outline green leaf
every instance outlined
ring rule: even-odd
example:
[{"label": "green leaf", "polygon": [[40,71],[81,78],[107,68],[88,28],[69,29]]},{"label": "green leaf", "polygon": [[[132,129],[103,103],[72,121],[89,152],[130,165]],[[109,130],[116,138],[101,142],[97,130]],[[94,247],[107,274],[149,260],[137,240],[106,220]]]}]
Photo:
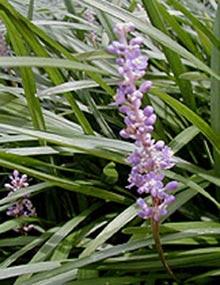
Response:
[{"label": "green leaf", "polygon": [[[67,82],[54,87],[51,87],[47,89],[43,90],[38,93],[39,97],[49,96],[53,95],[60,94],[71,91],[75,91],[97,87],[99,86],[97,83],[91,80],[79,80],[77,81]],[[115,83],[116,85],[116,81],[111,80],[113,81],[106,80],[106,83],[109,84]]]},{"label": "green leaf", "polygon": [[191,179],[186,178],[180,175],[170,171],[166,171],[166,176],[172,179],[179,181],[183,183],[189,187],[195,190],[202,195],[211,201],[219,208],[220,208],[220,203],[210,194],[202,188],[199,184],[195,182]]},{"label": "green leaf", "polygon": [[183,116],[189,121],[197,127],[207,138],[214,146],[219,152],[220,150],[220,138],[204,120],[199,116],[183,104],[174,98],[163,92],[162,92],[155,88],[151,89],[152,94],[157,96],[168,104],[171,108],[175,109],[177,113]]},{"label": "green leaf", "polygon": [[[97,203],[92,205],[89,209],[87,209],[84,211],[79,215],[71,219],[56,231],[49,239],[38,251],[33,257],[30,262],[29,264],[38,262],[46,260],[49,256],[54,250],[61,241],[75,228],[82,222],[93,212],[98,209],[101,204]],[[16,284],[23,284],[24,281],[29,279],[32,275],[25,275],[18,279],[17,278]]]},{"label": "green leaf", "polygon": [[[115,285],[138,284],[138,283],[147,279],[147,276],[139,277],[128,276],[125,276],[121,277],[107,277],[93,278],[82,280],[73,281],[69,283],[66,284],[69,285],[89,285],[87,284],[95,285],[99,285],[108,284]],[[50,284],[52,285],[52,283]]]},{"label": "green leaf", "polygon": [[6,204],[11,203],[25,196],[30,196],[28,195],[36,194],[40,192],[53,186],[54,185],[48,182],[43,182],[45,183],[40,183],[33,186],[26,187],[16,192],[13,192],[11,195],[4,198],[0,200],[0,205],[2,205]]},{"label": "green leaf", "polygon": [[[220,81],[215,79],[214,76],[211,81],[211,89],[210,93],[211,99],[211,124],[213,129],[218,135],[220,138],[220,128],[219,124],[220,116],[219,112],[220,104],[220,98],[219,94],[220,86]],[[218,74],[220,74],[220,50],[215,47],[214,47],[212,51],[211,62],[211,66],[214,71]],[[220,40],[220,4],[219,2],[218,7],[216,14],[216,17],[214,25],[214,32],[217,38]],[[216,175],[220,177],[220,154],[215,151],[214,154],[214,167],[216,174]],[[218,197],[220,197],[219,194]]]},{"label": "green leaf", "polygon": [[15,266],[10,268],[0,269],[0,280],[6,279],[24,274],[31,273],[35,273],[45,271],[49,271],[58,267],[60,267],[60,263],[56,261],[52,261],[54,262],[42,262],[29,265],[23,265]]},{"label": "green leaf", "polygon": [[60,242],[62,240],[71,232],[91,214],[101,206],[101,204],[99,203],[95,203],[97,204],[94,204],[89,208],[84,211],[77,216],[71,219],[56,231],[34,256],[31,261],[31,263],[39,262],[40,261],[44,261],[51,253],[57,246]]},{"label": "green leaf", "polygon": [[115,163],[111,162],[107,164],[103,169],[103,173],[105,177],[104,178],[105,181],[110,184],[115,184],[118,180],[119,175],[115,167],[116,167]]},{"label": "green leaf", "polygon": [[[168,61],[168,63],[175,77],[175,80],[180,89],[182,95],[184,100],[184,103],[192,109],[194,110],[196,108],[195,99],[193,95],[192,87],[190,82],[180,79],[180,75],[185,72],[185,68],[181,61],[180,56],[166,47],[163,47],[163,50],[166,57]],[[166,27],[166,19],[165,14],[169,18],[171,18],[168,13],[164,13],[164,9],[160,9],[163,7],[155,0],[142,0],[142,2],[146,10],[153,25],[160,30],[165,34],[169,35],[168,29]],[[162,18],[164,17],[165,19]]]},{"label": "green leaf", "polygon": [[177,9],[183,13],[191,22],[193,26],[202,31],[216,47],[220,49],[220,41],[209,28],[208,28],[200,21],[192,13],[178,1],[176,0],[168,0],[168,3],[172,5]]},{"label": "green leaf", "polygon": [[[25,95],[27,100],[28,106],[31,116],[33,122],[33,126],[37,129],[45,129],[45,125],[43,116],[39,100],[35,95],[36,93],[36,88],[35,79],[32,70],[29,68],[20,68],[23,86],[24,86]],[[7,27],[12,45],[15,51],[16,55],[21,56],[26,56],[28,52],[21,38],[19,37],[18,32],[11,19],[9,18],[7,14],[2,11],[0,11],[0,16],[4,21]],[[9,59],[13,61],[13,58]],[[0,59],[1,60],[4,58],[2,57]]]},{"label": "green leaf", "polygon": [[21,128],[10,125],[0,123],[0,127],[8,130],[13,131],[16,133],[21,133],[45,140],[45,141],[50,142],[54,144],[66,147],[69,147],[78,151],[82,151],[89,154],[102,157],[110,160],[126,164],[124,157],[133,151],[134,145],[130,143],[122,141],[100,137],[97,137],[85,135],[72,135],[71,138],[47,132],[43,132],[29,129]]},{"label": "green leaf", "polygon": [[23,220],[21,219],[12,219],[14,220],[10,220],[5,222],[1,224],[0,225],[0,234],[14,229],[20,226],[23,222]]},{"label": "green leaf", "polygon": [[80,256],[82,258],[86,256],[89,256],[100,246],[114,234],[117,232],[125,225],[134,218],[137,214],[136,204],[133,204],[120,214],[104,228],[104,230],[94,239],[90,242]]},{"label": "green leaf", "polygon": [[182,79],[193,81],[198,81],[209,80],[209,79],[204,73],[198,72],[186,72],[182,74],[179,77]]},{"label": "green leaf", "polygon": [[186,285],[189,281],[190,284],[192,281],[203,280],[208,277],[212,277],[219,276],[220,274],[220,270],[218,269],[214,269],[216,270],[213,270],[200,274],[186,280]]},{"label": "green leaf", "polygon": [[73,60],[63,59],[54,58],[42,57],[35,57],[21,56],[17,56],[15,57],[1,57],[0,60],[0,66],[5,67],[33,67],[31,66],[40,67],[46,67],[63,68],[76,70],[83,71],[87,71],[94,72],[102,74],[107,74],[106,72],[91,65],[72,61]]},{"label": "green leaf", "polygon": [[169,144],[169,145],[174,153],[178,152],[181,149],[186,145],[199,134],[199,132],[198,128],[194,126],[190,126],[184,130],[173,139]]},{"label": "green leaf", "polygon": [[[26,242],[26,245],[20,249],[18,250],[3,261],[0,265],[1,268],[5,268],[12,264],[14,262],[19,258],[28,252],[39,246],[41,244],[51,236],[53,232],[53,230],[51,230],[49,231],[44,233],[39,237],[34,237],[34,240],[33,240],[29,243]],[[22,238],[24,238],[23,236]]]}]

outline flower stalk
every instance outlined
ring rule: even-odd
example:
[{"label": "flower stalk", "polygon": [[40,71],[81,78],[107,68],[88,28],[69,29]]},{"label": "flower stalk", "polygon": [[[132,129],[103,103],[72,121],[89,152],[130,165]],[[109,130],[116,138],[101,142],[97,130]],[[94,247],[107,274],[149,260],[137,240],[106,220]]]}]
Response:
[{"label": "flower stalk", "polygon": [[153,237],[155,244],[156,249],[158,253],[160,260],[162,263],[164,268],[170,276],[173,279],[177,281],[177,279],[169,265],[166,260],[162,246],[160,238],[160,223],[152,219],[152,221],[151,225]]}]

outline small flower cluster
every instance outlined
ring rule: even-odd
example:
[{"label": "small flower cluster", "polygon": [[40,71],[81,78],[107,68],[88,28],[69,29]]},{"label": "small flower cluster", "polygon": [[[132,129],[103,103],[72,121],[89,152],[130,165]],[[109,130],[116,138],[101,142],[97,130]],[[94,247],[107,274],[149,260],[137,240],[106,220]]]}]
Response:
[{"label": "small flower cluster", "polygon": [[[88,24],[94,24],[96,23],[96,19],[94,14],[92,10],[91,9],[87,9],[84,13],[84,17],[88,22]],[[97,38],[97,33],[94,31],[92,31],[88,33],[88,37],[89,37],[93,44],[94,45],[96,44]]]},{"label": "small flower cluster", "polygon": [[144,219],[152,219],[159,222],[160,217],[167,214],[167,206],[175,200],[175,196],[168,194],[177,188],[177,181],[172,181],[166,184],[163,183],[164,177],[163,171],[174,166],[173,152],[162,140],[156,141],[152,138],[152,133],[156,119],[153,107],[149,105],[144,108],[141,107],[143,95],[151,88],[152,82],[148,81],[144,81],[138,88],[136,85],[137,81],[143,77],[148,64],[148,60],[141,52],[140,47],[142,43],[142,38],[138,37],[132,38],[129,42],[127,39],[128,33],[134,31],[134,25],[130,23],[116,25],[115,31],[118,37],[118,41],[114,41],[108,48],[108,51],[118,56],[116,62],[118,65],[118,71],[124,80],[119,84],[115,98],[115,105],[119,107],[119,111],[124,114],[124,118],[125,128],[121,130],[120,135],[124,138],[134,140],[136,148],[134,152],[127,158],[132,167],[128,180],[130,184],[127,188],[136,187],[139,194],[143,194],[147,193],[151,195],[152,199],[151,205],[147,204],[144,199],[138,197],[137,204],[141,209],[137,214]]},{"label": "small flower cluster", "polygon": [[8,56],[10,54],[9,49],[5,41],[4,35],[1,33],[0,34],[0,56]]},{"label": "small flower cluster", "polygon": [[[6,213],[9,216],[17,218],[20,217],[31,217],[36,216],[36,211],[32,203],[28,197],[27,194],[26,196],[21,198],[9,207]],[[12,175],[10,177],[9,175],[10,181],[10,183],[5,183],[5,188],[9,190],[10,191],[8,195],[9,196],[18,191],[24,188],[29,186],[29,184],[27,180],[27,175],[22,175],[16,170],[14,170]],[[18,229],[18,231],[27,232],[34,226],[32,225],[23,225],[22,227]]]}]

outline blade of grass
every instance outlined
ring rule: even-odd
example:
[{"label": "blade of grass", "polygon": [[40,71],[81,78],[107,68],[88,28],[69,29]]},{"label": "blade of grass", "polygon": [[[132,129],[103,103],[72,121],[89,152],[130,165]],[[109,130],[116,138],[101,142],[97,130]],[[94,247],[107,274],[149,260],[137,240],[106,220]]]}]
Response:
[{"label": "blade of grass", "polygon": [[172,140],[169,144],[169,145],[174,153],[178,152],[183,147],[186,145],[199,134],[199,132],[198,128],[194,126],[191,126],[185,129]]},{"label": "blade of grass", "polygon": [[220,49],[220,41],[213,32],[209,29],[200,21],[185,7],[182,5],[180,1],[174,0],[168,0],[168,4],[172,5],[175,8],[183,13],[192,23],[193,27],[195,27],[202,31],[216,47],[216,48]]},{"label": "blade of grass", "polygon": [[25,246],[18,250],[3,261],[0,265],[1,268],[6,268],[16,261],[19,258],[25,254],[29,251],[32,250],[37,247],[49,238],[52,234],[54,230],[50,230],[50,231],[44,233],[39,237],[35,237],[34,240],[27,244]]},{"label": "blade of grass", "polygon": [[[214,131],[220,136],[220,111],[219,113],[220,107],[220,80],[216,80],[215,78],[212,78],[211,83],[211,89],[210,93],[211,97],[211,124]],[[219,50],[215,47],[213,47],[213,49],[211,59],[211,66],[214,71],[218,74],[220,74],[220,50]],[[216,14],[216,15],[214,27],[214,33],[216,37],[220,40],[220,4],[219,2]],[[216,174],[216,175],[220,177],[220,154],[215,151],[214,154],[214,167]],[[220,196],[218,193],[218,198],[220,198]]]},{"label": "blade of grass", "polygon": [[[36,35],[44,42],[54,50],[55,50],[58,55],[60,56],[60,54],[65,56],[69,59],[76,61],[77,59],[56,41],[49,37],[46,33],[31,22],[29,21],[23,16],[16,11],[17,10],[7,2],[3,0],[0,4],[6,12],[7,14],[11,14],[14,18],[19,20],[19,22],[25,24],[32,33]],[[93,70],[94,71],[93,73],[90,69],[91,72],[87,74],[102,87],[107,93],[112,94],[113,94],[113,92],[107,84],[103,81],[102,80],[100,76],[96,75],[97,71]],[[69,8],[72,4],[66,3]],[[84,72],[87,72],[86,68]]]},{"label": "blade of grass", "polygon": [[35,273],[45,271],[49,271],[55,268],[60,267],[60,263],[57,261],[51,261],[47,262],[42,262],[29,265],[23,265],[15,266],[10,268],[0,269],[0,280],[6,279],[24,274],[29,273]]},{"label": "blade of grass", "polygon": [[[196,109],[195,98],[193,94],[191,83],[187,81],[180,79],[180,75],[186,72],[186,71],[181,61],[180,56],[176,53],[165,47],[163,47],[163,49],[164,53],[173,72],[175,77],[175,80],[181,91],[183,97],[184,103],[192,109],[194,110]],[[161,12],[159,8],[160,7],[157,2],[156,0],[142,0],[143,5],[147,12],[152,24],[157,28],[163,32],[165,34],[169,35],[169,33],[166,27],[166,24],[163,18],[162,18],[164,14],[161,14]]]},{"label": "blade of grass", "polygon": [[38,67],[46,67],[63,68],[76,70],[83,71],[90,71],[99,73],[106,74],[105,72],[88,64],[85,64],[66,59],[51,58],[45,57],[37,57],[21,56],[17,56],[15,57],[1,57],[0,60],[0,66],[5,67],[29,67],[33,66]]},{"label": "blade of grass", "polygon": [[183,104],[174,98],[165,93],[160,91],[159,89],[153,88],[152,88],[151,92],[152,94],[157,96],[164,101],[172,108],[176,110],[176,112],[180,114],[197,127],[207,138],[214,146],[217,150],[219,153],[220,151],[220,138],[205,121],[199,116]]},{"label": "blade of grass", "polygon": [[[71,93],[65,93],[64,95],[72,108],[73,111],[76,116],[76,117],[83,129],[86,134],[93,134],[93,130],[90,124],[76,102],[76,101]],[[20,32],[32,48],[36,55],[44,57],[49,57],[49,55],[46,51],[32,34],[26,26],[21,23],[20,24]],[[64,80],[61,74],[58,69],[45,68],[49,76],[54,84],[57,85],[64,83]],[[17,20],[17,27],[19,27],[19,23]]]},{"label": "blade of grass", "polygon": [[118,140],[110,139],[96,136],[98,137],[83,135],[73,135],[70,137],[51,133],[28,129],[22,128],[15,126],[0,123],[0,127],[13,132],[17,133],[21,133],[35,137],[46,139],[44,140],[57,145],[66,146],[71,148],[76,151],[80,151],[86,153],[104,158],[124,164],[127,164],[124,158],[130,152],[132,152],[134,145],[130,143]]},{"label": "blade of grass", "polygon": [[[89,215],[100,207],[101,203],[97,203],[95,204],[94,204],[89,208],[84,211],[77,216],[71,219],[56,231],[48,240],[37,252],[33,257],[29,263],[29,264],[38,262],[43,261],[50,255],[61,241],[76,227],[88,217]],[[24,275],[17,279],[15,284],[18,285],[18,284],[22,284],[31,277],[31,274],[27,274],[29,275]]]},{"label": "blade of grass", "polygon": [[129,207],[119,215],[105,227],[97,237],[90,242],[82,253],[81,252],[80,258],[84,257],[89,256],[100,246],[108,239],[118,231],[125,225],[131,221],[137,214],[136,203]]},{"label": "blade of grass", "polygon": [[175,31],[178,36],[179,39],[185,47],[186,47],[195,55],[199,58],[202,59],[201,55],[194,43],[191,37],[184,28],[181,27],[181,26],[173,15],[170,15],[166,8],[161,2],[157,2],[158,8],[160,12],[163,16],[164,20],[169,24],[173,31]]},{"label": "blade of grass", "polygon": [[[36,96],[36,92],[35,79],[32,70],[29,68],[20,68],[22,79],[28,106],[30,112],[34,127],[37,129],[45,129],[45,126],[43,117],[39,100]],[[11,22],[10,18],[2,11],[0,11],[0,16],[6,24],[9,35],[11,41],[16,54],[19,56],[25,56],[28,54],[26,49],[23,43],[20,38],[19,38],[17,29],[16,29]]]},{"label": "blade of grass", "polygon": [[33,19],[34,7],[34,0],[30,0],[29,2],[28,13],[27,17],[28,15],[28,19],[32,20]]}]

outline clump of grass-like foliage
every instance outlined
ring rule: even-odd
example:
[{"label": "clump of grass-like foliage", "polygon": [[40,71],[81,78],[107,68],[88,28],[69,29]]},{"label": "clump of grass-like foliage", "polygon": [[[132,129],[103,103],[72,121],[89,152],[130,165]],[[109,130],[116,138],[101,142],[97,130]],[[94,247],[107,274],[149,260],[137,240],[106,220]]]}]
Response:
[{"label": "clump of grass-like foliage", "polygon": [[[0,204],[0,284],[31,285],[94,285],[119,285],[178,284],[164,269],[158,256],[150,224],[137,216],[136,191],[126,189],[130,167],[125,158],[134,151],[134,142],[120,138],[119,131],[124,128],[123,116],[112,103],[118,85],[121,79],[118,73],[114,55],[107,52],[107,46],[117,39],[113,28],[119,23],[133,23],[135,30],[130,35],[143,38],[142,53],[149,58],[148,71],[136,85],[141,86],[143,80],[152,81],[153,86],[142,100],[143,106],[152,105],[158,117],[153,134],[156,141],[163,140],[174,151],[176,167],[165,171],[165,183],[174,180],[180,183],[175,193],[175,202],[169,205],[167,213],[160,221],[160,238],[164,256],[178,281],[184,284],[217,284],[220,280],[220,225],[219,221],[220,191],[220,2],[215,0],[74,0],[37,0],[0,0],[0,160],[1,189]],[[13,169],[28,176],[25,187],[9,194],[7,187]],[[15,214],[15,205],[30,199],[34,211],[32,215]]]}]

